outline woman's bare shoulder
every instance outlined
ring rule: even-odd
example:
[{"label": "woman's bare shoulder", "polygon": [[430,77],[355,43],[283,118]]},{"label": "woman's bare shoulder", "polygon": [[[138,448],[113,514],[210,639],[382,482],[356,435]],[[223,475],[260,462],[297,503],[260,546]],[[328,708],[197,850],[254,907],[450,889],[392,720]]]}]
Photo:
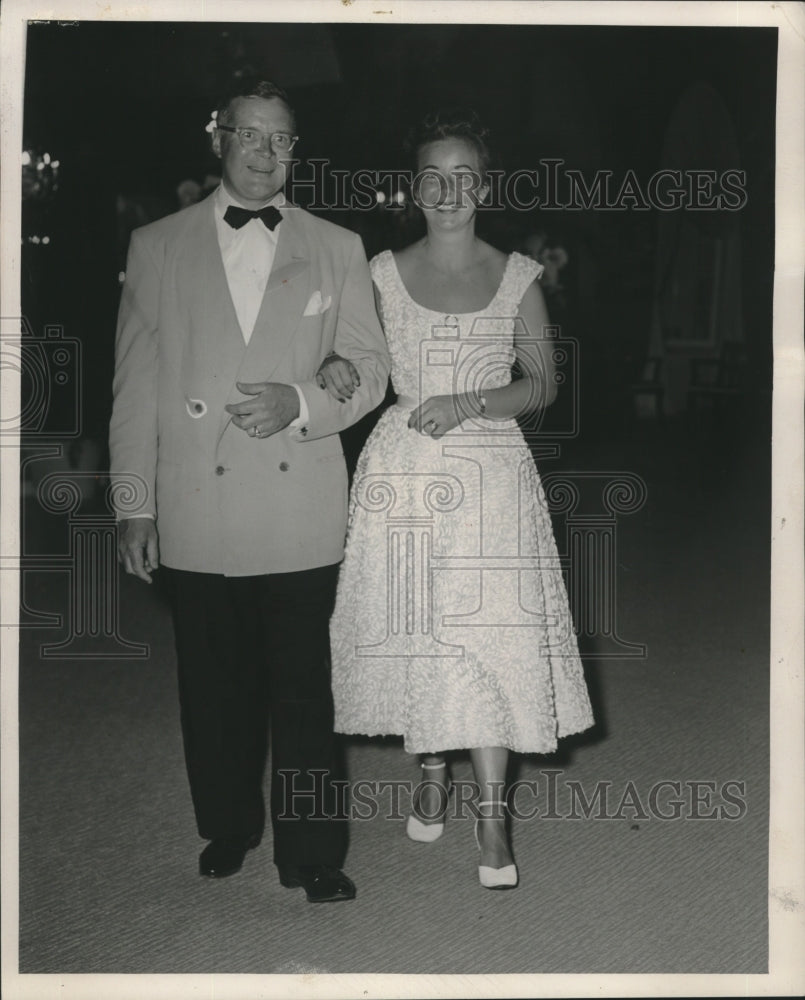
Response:
[{"label": "woman's bare shoulder", "polygon": [[501,251],[482,240],[478,240],[483,257],[483,260],[489,264],[496,267],[505,268],[509,255]]},{"label": "woman's bare shoulder", "polygon": [[404,279],[416,271],[423,258],[423,250],[422,241],[419,240],[399,250],[393,250],[392,256],[399,273]]},{"label": "woman's bare shoulder", "polygon": [[416,261],[421,256],[423,243],[422,239],[410,244],[400,249],[397,249],[392,252],[395,260],[399,263],[405,264]]},{"label": "woman's bare shoulder", "polygon": [[483,241],[479,241],[480,245],[479,251],[480,255],[478,263],[488,277],[495,285],[499,285],[502,280],[506,270],[509,255],[488,244]]}]

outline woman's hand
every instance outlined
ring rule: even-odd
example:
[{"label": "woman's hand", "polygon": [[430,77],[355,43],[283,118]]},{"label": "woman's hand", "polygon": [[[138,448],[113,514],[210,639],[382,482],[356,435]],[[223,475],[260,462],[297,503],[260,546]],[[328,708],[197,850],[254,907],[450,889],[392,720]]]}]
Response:
[{"label": "woman's hand", "polygon": [[407,426],[435,439],[439,439],[469,417],[478,415],[478,404],[470,394],[449,394],[430,397],[410,414]]},{"label": "woman's hand", "polygon": [[356,388],[360,386],[360,376],[352,363],[335,353],[330,353],[322,363],[316,375],[316,379],[321,389],[326,389],[335,398],[342,403],[352,396]]}]

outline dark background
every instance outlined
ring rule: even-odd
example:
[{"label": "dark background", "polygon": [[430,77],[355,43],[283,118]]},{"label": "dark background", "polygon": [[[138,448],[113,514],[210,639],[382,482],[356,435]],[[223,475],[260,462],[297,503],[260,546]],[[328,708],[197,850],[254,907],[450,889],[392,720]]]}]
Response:
[{"label": "dark background", "polygon": [[[455,872],[468,861],[460,836],[444,837],[445,853],[422,861],[433,925],[447,930],[442,941],[422,921],[417,877],[378,823],[364,829],[368,853],[352,855],[368,905],[319,927],[292,914],[269,865],[257,862],[228,901],[193,882],[194,845],[175,711],[174,648],[161,590],[120,574],[120,634],[97,641],[149,642],[149,659],[68,661],[41,652],[94,613],[93,592],[51,557],[67,550],[83,521],[44,510],[33,487],[24,506],[23,551],[48,557],[24,570],[20,669],[20,962],[24,971],[64,973],[294,972],[316,967],[337,972],[764,972],[767,967],[770,486],[774,221],[776,35],[774,29],[227,24],[52,23],[29,26],[24,117],[25,146],[60,160],[58,192],[23,202],[23,306],[36,336],[51,322],[83,345],[82,438],[98,446],[72,457],[78,466],[101,471],[110,410],[115,320],[130,225],[178,208],[177,185],[219,171],[203,127],[236,69],[260,70],[286,87],[299,116],[300,157],[329,157],[337,169],[406,167],[399,145],[409,123],[434,106],[472,104],[492,127],[506,168],[534,168],[540,159],[562,158],[591,180],[596,169],[634,171],[644,184],[662,164],[663,138],[679,98],[697,81],[714,87],[730,116],[749,197],[740,213],[742,332],[750,380],[725,409],[638,421],[631,387],[649,351],[660,212],[542,211],[524,217],[483,217],[482,232],[505,251],[518,247],[527,228],[568,251],[563,296],[548,296],[551,315],[580,346],[581,433],[539,472],[567,471],[581,485],[629,470],[645,482],[648,500],[640,510],[618,518],[609,582],[617,596],[613,635],[646,645],[647,659],[611,658],[611,639],[598,619],[578,630],[597,724],[591,733],[566,741],[557,762],[582,782],[703,778],[746,780],[750,806],[742,823],[707,823],[545,824],[516,833],[526,892],[504,905],[466,895]],[[361,232],[369,255],[408,238],[393,212],[378,210],[332,218]],[[392,747],[351,744],[350,771],[408,767]],[[47,434],[31,435],[31,481],[49,469]],[[558,515],[554,528],[560,552],[571,553],[566,519]],[[346,451],[352,459],[372,419],[355,428]],[[612,525],[591,505],[590,533]],[[543,915],[552,930],[536,939],[533,928]],[[523,778],[541,764],[523,760]],[[45,610],[64,624],[45,627]]]},{"label": "dark background", "polygon": [[[51,198],[23,203],[23,309],[35,333],[46,323],[58,323],[84,344],[84,434],[104,445],[110,408],[114,331],[121,270],[132,218],[119,210],[119,195],[150,219],[177,209],[177,184],[219,172],[204,128],[219,97],[237,72],[253,69],[285,86],[298,114],[301,158],[328,157],[338,169],[406,167],[400,143],[408,126],[430,108],[458,104],[473,106],[491,126],[503,167],[534,169],[540,159],[561,158],[590,178],[596,169],[610,169],[618,177],[631,167],[643,184],[659,166],[664,133],[676,102],[690,84],[704,80],[716,89],[732,118],[749,198],[741,213],[744,330],[754,391],[766,416],[771,392],[776,29],[410,25],[237,24],[54,22],[29,24],[25,88],[24,133],[25,147],[48,152],[60,162],[59,189]],[[580,342],[582,415],[585,435],[621,430],[630,405],[629,390],[648,351],[657,212],[541,211],[514,219],[497,214],[484,220],[482,233],[503,250],[516,249],[525,229],[540,230],[569,253],[562,298],[549,302],[553,318]],[[387,209],[364,213],[329,213],[334,220],[361,232],[369,255],[411,237]],[[48,233],[48,245],[27,243],[28,235]],[[583,258],[588,263],[583,283],[577,265]]]}]

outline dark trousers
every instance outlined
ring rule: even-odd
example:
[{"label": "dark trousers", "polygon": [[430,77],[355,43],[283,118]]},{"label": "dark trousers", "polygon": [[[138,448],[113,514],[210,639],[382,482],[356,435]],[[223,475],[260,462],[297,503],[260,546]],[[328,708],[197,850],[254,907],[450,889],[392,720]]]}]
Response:
[{"label": "dark trousers", "polygon": [[173,609],[177,653],[181,716],[186,762],[199,833],[206,839],[262,834],[266,816],[262,788],[270,725],[271,743],[271,813],[274,841],[274,861],[278,864],[326,864],[341,867],[346,847],[346,823],[339,817],[334,789],[335,763],[328,624],[333,605],[338,566],[329,566],[305,571],[252,577],[229,577],[167,569],[166,576]]}]

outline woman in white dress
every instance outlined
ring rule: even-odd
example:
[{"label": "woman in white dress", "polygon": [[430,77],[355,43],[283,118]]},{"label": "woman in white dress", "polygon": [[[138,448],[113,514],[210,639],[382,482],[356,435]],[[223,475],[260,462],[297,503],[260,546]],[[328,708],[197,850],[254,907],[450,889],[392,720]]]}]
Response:
[{"label": "woman in white dress", "polygon": [[[406,827],[409,838],[430,843],[444,831],[450,788],[446,751],[469,748],[478,790],[475,808],[480,884],[489,888],[513,888],[519,881],[507,833],[504,788],[509,752],[552,752],[559,737],[587,729],[593,721],[547,506],[533,458],[516,419],[535,414],[552,402],[556,390],[550,344],[543,339],[548,317],[538,281],[542,266],[521,254],[505,255],[475,236],[476,205],[488,194],[486,132],[472,113],[428,116],[411,143],[418,171],[414,197],[427,223],[427,235],[398,253],[382,252],[370,262],[378,305],[392,357],[392,382],[398,401],[381,416],[358,461],[351,496],[348,538],[331,629],[336,732],[403,736],[406,750],[419,755],[423,770]],[[349,361],[332,355],[320,369],[320,385],[343,399],[357,387]],[[515,362],[521,377],[511,380]]]}]

